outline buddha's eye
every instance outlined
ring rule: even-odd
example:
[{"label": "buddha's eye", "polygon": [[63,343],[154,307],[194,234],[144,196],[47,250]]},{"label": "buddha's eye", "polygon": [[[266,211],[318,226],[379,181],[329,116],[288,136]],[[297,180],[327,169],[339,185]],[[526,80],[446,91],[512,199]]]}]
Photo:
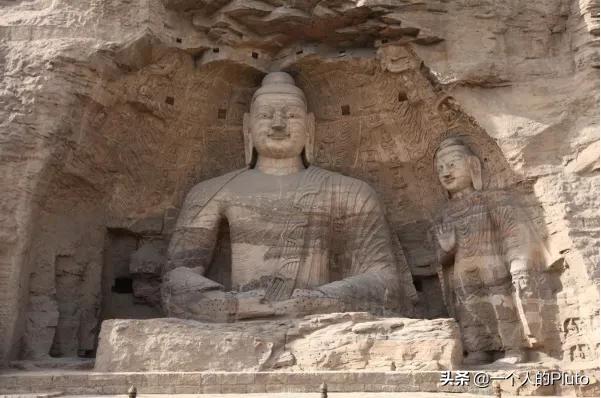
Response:
[{"label": "buddha's eye", "polygon": [[454,168],[455,166],[455,164],[453,163],[451,163],[447,166],[450,168]]},{"label": "buddha's eye", "polygon": [[298,114],[294,113],[288,113],[287,116],[287,118],[292,119],[294,119],[298,118]]},{"label": "buddha's eye", "polygon": [[266,112],[259,112],[259,114],[257,116],[258,118],[263,119],[269,118],[271,116]]}]

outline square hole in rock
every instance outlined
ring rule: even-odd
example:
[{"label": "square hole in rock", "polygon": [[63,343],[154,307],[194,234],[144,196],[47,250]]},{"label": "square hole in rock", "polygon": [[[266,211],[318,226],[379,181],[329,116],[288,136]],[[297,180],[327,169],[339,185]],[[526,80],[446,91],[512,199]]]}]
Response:
[{"label": "square hole in rock", "polygon": [[218,119],[226,119],[227,111],[226,109],[219,109],[218,112]]},{"label": "square hole in rock", "polygon": [[350,106],[348,105],[342,105],[341,107],[341,111],[342,115],[350,115]]},{"label": "square hole in rock", "polygon": [[116,293],[133,293],[133,281],[131,278],[123,277],[118,277],[114,279],[114,284],[112,288],[112,291]]}]

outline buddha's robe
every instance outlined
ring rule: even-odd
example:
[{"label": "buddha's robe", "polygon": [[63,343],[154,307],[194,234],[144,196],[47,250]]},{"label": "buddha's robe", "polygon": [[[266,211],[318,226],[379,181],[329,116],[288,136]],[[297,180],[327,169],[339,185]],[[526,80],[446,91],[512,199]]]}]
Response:
[{"label": "buddha's robe", "polygon": [[316,167],[311,166],[297,173],[284,176],[267,175],[255,169],[240,170],[200,183],[191,190],[184,203],[170,244],[167,270],[183,267],[194,268],[206,273],[211,265],[220,223],[228,220],[231,245],[231,283],[233,291],[243,292],[264,289],[268,299],[279,301],[288,299],[296,288],[317,290],[344,303],[344,310],[382,311],[383,306],[397,313],[410,311],[415,295],[409,269],[396,248],[379,202],[374,191],[364,182]]}]

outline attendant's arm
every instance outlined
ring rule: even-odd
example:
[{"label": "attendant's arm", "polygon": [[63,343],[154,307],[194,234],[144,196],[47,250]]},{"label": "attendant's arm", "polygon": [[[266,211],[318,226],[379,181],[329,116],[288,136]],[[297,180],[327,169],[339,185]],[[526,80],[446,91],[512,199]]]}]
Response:
[{"label": "attendant's arm", "polygon": [[530,265],[532,246],[533,245],[527,224],[527,215],[518,208],[519,205],[513,196],[505,192],[499,192],[490,200],[489,207],[492,220],[498,231],[498,235],[502,245],[502,250],[508,269],[512,275],[525,274],[528,270]]}]

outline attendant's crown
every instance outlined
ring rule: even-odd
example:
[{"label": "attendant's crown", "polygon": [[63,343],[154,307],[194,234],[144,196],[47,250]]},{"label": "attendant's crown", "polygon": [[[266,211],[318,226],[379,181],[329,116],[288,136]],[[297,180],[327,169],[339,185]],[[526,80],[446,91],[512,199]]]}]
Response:
[{"label": "attendant's crown", "polygon": [[435,157],[438,152],[444,149],[455,147],[454,149],[460,150],[469,155],[473,156],[475,155],[471,149],[461,138],[457,136],[453,136],[446,139],[441,142],[437,148],[435,152]]}]

